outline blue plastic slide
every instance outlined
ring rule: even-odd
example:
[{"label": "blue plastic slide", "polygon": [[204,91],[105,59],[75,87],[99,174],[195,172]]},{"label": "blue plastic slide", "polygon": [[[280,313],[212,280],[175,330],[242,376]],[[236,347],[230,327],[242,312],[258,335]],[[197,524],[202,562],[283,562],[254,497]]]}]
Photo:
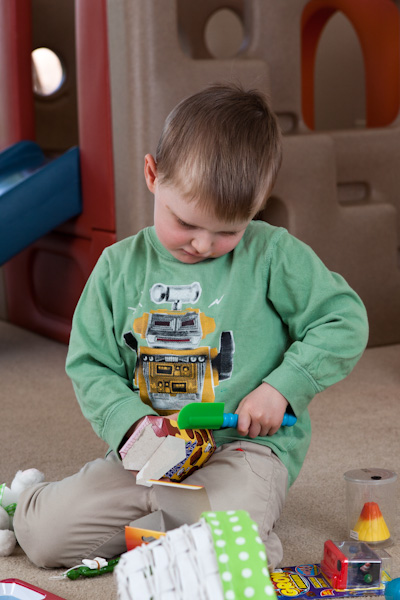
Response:
[{"label": "blue plastic slide", "polygon": [[34,142],[22,141],[0,152],[0,266],[30,244],[67,220],[80,214],[82,209],[79,162],[79,149],[74,147],[59,157],[51,160],[46,158],[39,146]]}]

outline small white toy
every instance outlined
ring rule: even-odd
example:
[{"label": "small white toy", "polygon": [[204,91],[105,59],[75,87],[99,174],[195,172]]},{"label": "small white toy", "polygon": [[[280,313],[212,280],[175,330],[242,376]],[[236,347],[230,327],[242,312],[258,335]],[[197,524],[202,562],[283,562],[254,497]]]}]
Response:
[{"label": "small white toy", "polygon": [[44,474],[34,468],[23,471],[19,470],[16,474],[9,489],[5,483],[0,484],[0,557],[8,556],[12,553],[16,545],[16,538],[13,529],[13,518],[15,511],[17,501],[22,491],[35,484],[44,481]]}]

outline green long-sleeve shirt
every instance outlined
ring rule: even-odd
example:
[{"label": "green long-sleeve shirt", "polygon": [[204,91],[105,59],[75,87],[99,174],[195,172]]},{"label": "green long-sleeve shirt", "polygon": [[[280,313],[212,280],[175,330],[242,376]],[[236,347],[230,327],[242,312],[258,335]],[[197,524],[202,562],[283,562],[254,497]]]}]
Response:
[{"label": "green long-sleeve shirt", "polygon": [[[314,395],[343,378],[351,371],[365,349],[368,332],[366,313],[362,302],[341,276],[329,271],[310,248],[282,229],[260,222],[251,222],[238,246],[229,254],[192,265],[179,262],[160,244],[153,226],[106,249],[89,278],[75,312],[67,361],[67,372],[71,378],[83,413],[99,436],[116,450],[130,426],[144,415],[173,413],[189,402],[225,402],[225,412],[235,412],[240,401],[263,381],[269,383],[285,396],[298,420],[294,427],[282,427],[275,435],[255,438],[254,442],[270,446],[288,468],[290,484],[297,477],[310,443],[311,427],[307,407]],[[217,445],[243,438],[232,428],[214,432]]]}]

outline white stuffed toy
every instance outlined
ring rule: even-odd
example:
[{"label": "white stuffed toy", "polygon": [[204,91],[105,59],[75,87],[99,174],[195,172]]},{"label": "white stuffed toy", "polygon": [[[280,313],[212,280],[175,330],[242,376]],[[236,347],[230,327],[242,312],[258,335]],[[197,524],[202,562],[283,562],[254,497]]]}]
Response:
[{"label": "white stuffed toy", "polygon": [[13,518],[18,498],[23,491],[34,484],[44,481],[44,475],[36,469],[32,468],[24,471],[19,470],[16,474],[9,489],[5,483],[0,484],[0,557],[11,555],[16,545],[16,538],[13,529]]}]

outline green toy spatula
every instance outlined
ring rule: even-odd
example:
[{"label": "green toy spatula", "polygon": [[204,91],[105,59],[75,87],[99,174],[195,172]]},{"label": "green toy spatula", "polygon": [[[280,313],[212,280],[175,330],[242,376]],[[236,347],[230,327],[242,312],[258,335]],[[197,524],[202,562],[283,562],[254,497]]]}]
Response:
[{"label": "green toy spatula", "polygon": [[[231,413],[224,413],[224,403],[190,403],[182,408],[179,413],[177,422],[180,429],[196,429],[203,428],[205,429],[236,428],[238,421],[238,415]],[[295,424],[297,420],[295,416],[287,413],[285,413],[281,426],[291,426]]]}]

